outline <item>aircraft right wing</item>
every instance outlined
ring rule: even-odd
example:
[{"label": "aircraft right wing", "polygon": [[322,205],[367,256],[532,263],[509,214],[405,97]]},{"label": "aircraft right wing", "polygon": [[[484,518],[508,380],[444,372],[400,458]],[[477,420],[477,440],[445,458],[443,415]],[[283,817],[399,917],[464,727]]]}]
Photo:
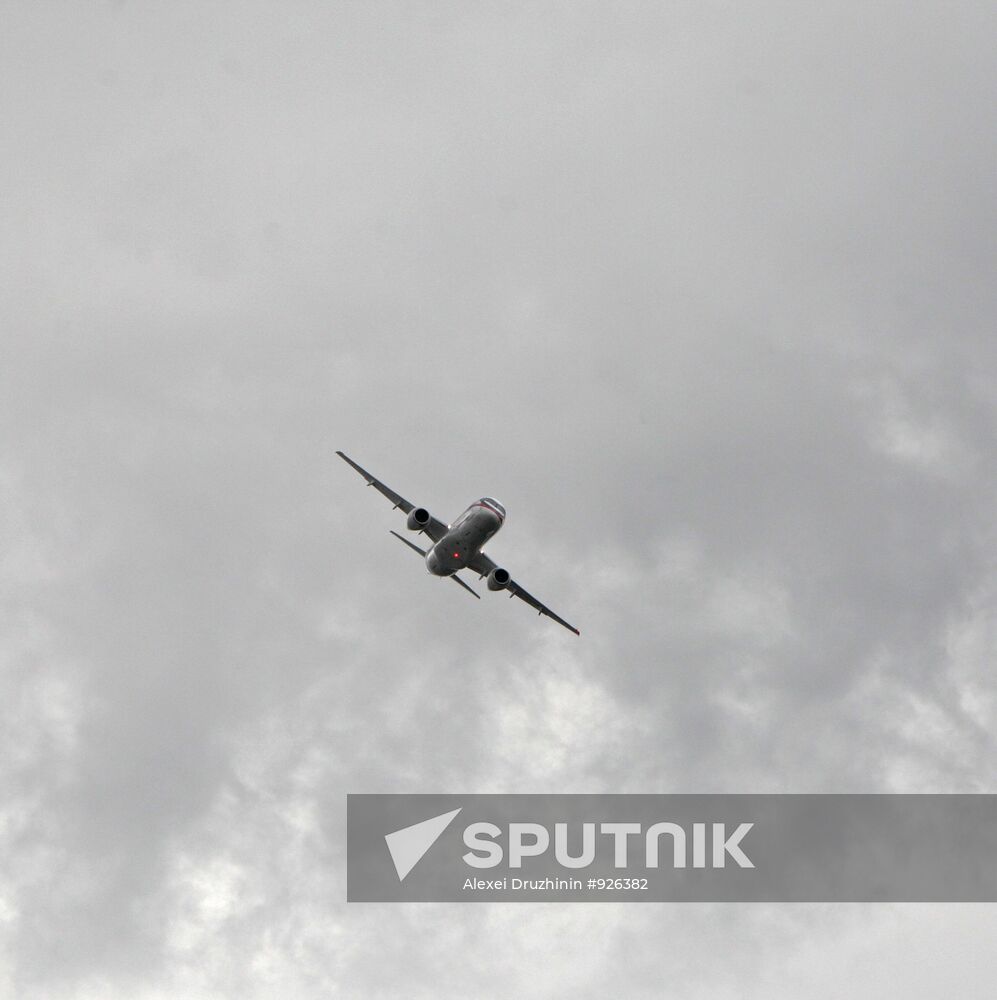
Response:
[{"label": "aircraft right wing", "polygon": [[[511,578],[504,589],[509,592],[510,597],[516,596],[538,611],[539,615],[545,615],[551,618],[573,633],[580,636],[580,631],[562,618],[530,594]],[[486,576],[499,566],[483,552],[479,552],[468,564],[468,568],[482,576]]]},{"label": "aircraft right wing", "polygon": [[[408,514],[414,509],[415,505],[408,501],[385,485],[356,463],[340,450],[335,453],[340,457],[366,480],[368,485],[373,487],[390,501],[397,508]],[[434,543],[444,537],[449,529],[448,525],[442,522],[430,514],[428,522],[422,529]]]}]

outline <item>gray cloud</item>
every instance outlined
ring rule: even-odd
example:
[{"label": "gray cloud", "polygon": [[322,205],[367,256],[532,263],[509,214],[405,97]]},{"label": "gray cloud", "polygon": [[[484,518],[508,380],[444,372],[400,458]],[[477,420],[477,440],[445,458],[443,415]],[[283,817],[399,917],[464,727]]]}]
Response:
[{"label": "gray cloud", "polygon": [[[878,995],[877,974],[926,997],[943,981],[971,992],[985,980],[967,948],[993,931],[979,908],[529,908],[347,908],[343,902],[343,797],[347,791],[992,791],[995,448],[994,254],[992,13],[980,5],[767,4],[747,11],[702,4],[542,7],[399,5],[70,10],[17,6],[0,40],[0,100],[9,147],[2,174],[3,363],[0,367],[3,646],[0,682],[0,992],[37,997],[603,994],[658,995],[662,980],[693,996]],[[511,520],[489,551],[584,632],[580,642],[510,601],[474,600],[434,580],[386,532],[398,519],[332,455],[338,447],[444,518],[483,492],[501,496]],[[917,965],[934,948],[939,980]]]}]

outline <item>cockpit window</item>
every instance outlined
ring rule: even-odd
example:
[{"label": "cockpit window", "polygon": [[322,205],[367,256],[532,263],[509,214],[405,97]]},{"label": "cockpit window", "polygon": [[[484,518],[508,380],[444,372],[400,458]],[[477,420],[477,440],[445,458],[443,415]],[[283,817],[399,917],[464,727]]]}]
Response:
[{"label": "cockpit window", "polygon": [[504,506],[499,502],[493,498],[489,497],[483,497],[480,501],[491,506],[500,512],[503,518],[506,514]]}]

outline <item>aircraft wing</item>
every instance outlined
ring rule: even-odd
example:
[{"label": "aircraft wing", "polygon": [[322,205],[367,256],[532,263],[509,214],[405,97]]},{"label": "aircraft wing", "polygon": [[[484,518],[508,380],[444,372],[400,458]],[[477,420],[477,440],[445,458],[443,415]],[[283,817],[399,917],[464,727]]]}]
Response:
[{"label": "aircraft wing", "polygon": [[[335,453],[355,470],[366,480],[368,485],[373,487],[390,501],[397,508],[408,514],[414,509],[415,505],[408,501],[385,485],[356,463],[340,450]],[[423,530],[433,542],[438,542],[449,530],[449,526],[431,515],[430,519]]]},{"label": "aircraft wing", "polygon": [[[506,588],[510,595],[519,598],[538,611],[539,614],[548,616],[576,635],[580,635],[579,630],[570,624],[530,594],[511,578]],[[497,568],[497,564],[489,557],[482,552],[469,562],[467,568],[485,577]]]}]

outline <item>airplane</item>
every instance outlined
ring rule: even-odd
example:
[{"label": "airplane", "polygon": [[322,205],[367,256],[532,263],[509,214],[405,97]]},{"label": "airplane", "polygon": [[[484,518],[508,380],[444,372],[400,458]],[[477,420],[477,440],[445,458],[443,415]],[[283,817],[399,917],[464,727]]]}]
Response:
[{"label": "airplane", "polygon": [[341,451],[336,451],[338,455],[373,487],[407,515],[407,526],[410,530],[426,534],[434,544],[426,551],[394,531],[389,532],[423,557],[429,573],[442,578],[449,577],[480,600],[480,595],[456,574],[464,568],[479,574],[479,579],[487,577],[487,588],[492,591],[508,591],[510,597],[518,597],[538,611],[539,615],[546,615],[576,635],[580,635],[579,631],[531,595],[512,579],[509,572],[498,565],[481,550],[503,525],[507,515],[504,506],[492,497],[483,497],[473,503],[451,524],[446,524],[432,516],[427,509],[415,506],[375,478]]}]

